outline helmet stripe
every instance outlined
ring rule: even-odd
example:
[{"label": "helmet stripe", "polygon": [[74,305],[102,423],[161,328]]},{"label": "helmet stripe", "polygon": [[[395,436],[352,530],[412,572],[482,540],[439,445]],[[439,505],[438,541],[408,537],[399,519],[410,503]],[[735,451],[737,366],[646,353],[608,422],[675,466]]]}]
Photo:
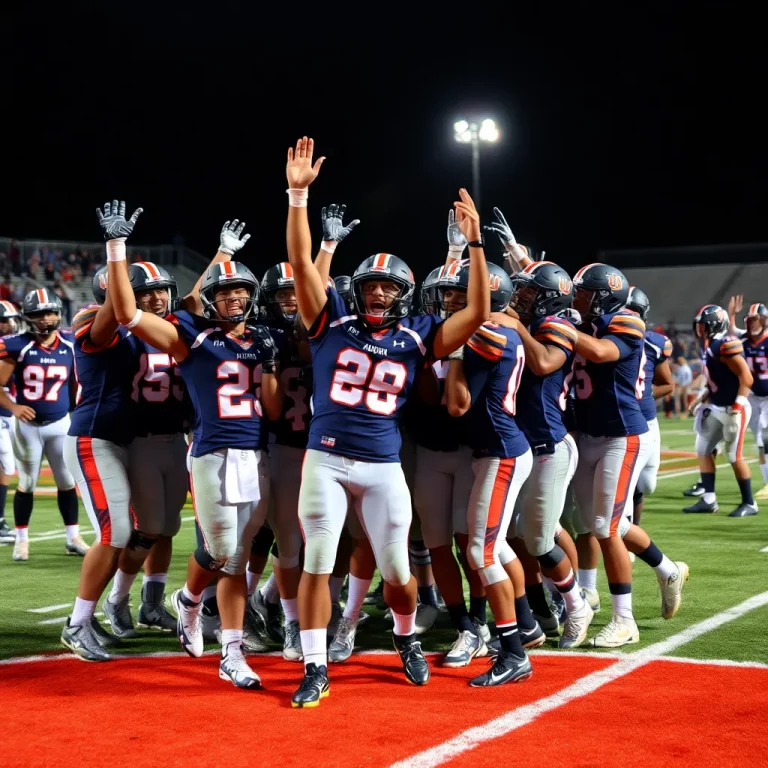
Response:
[{"label": "helmet stripe", "polygon": [[294,276],[292,267],[289,262],[284,262],[279,265],[281,273],[281,276],[285,279],[293,279]]},{"label": "helmet stripe", "polygon": [[37,289],[37,296],[39,304],[44,304],[48,302],[47,290],[43,288],[41,289]]},{"label": "helmet stripe", "polygon": [[749,311],[747,315],[747,317],[756,316],[760,315],[759,314],[759,310],[760,304],[756,303],[751,305]]},{"label": "helmet stripe", "polygon": [[221,262],[221,273],[223,277],[232,277],[236,275],[236,270],[232,262]]},{"label": "helmet stripe", "polygon": [[388,267],[391,255],[386,253],[380,253],[376,255],[372,269],[372,271],[386,271]]},{"label": "helmet stripe", "polygon": [[148,279],[153,280],[159,279],[162,277],[157,267],[154,263],[148,262],[136,262],[136,265],[141,267],[144,271]]},{"label": "helmet stripe", "polygon": [[592,263],[583,267],[578,271],[574,277],[574,282],[583,278],[584,273],[592,267],[601,264],[598,262]]},{"label": "helmet stripe", "polygon": [[538,262],[534,262],[530,264],[524,268],[523,272],[530,274],[536,271],[540,267],[544,265],[555,265],[555,263],[550,261],[542,261]]}]

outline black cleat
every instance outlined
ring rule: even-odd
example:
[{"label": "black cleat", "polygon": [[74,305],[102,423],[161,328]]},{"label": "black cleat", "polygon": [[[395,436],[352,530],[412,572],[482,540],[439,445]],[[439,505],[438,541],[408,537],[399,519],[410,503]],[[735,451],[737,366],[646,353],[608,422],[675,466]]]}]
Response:
[{"label": "black cleat", "polygon": [[324,665],[318,666],[314,664],[308,664],[305,669],[305,673],[302,682],[297,690],[293,695],[291,705],[295,708],[313,708],[319,706],[320,700],[329,696],[329,681],[327,673],[327,667]]},{"label": "black cleat", "polygon": [[4,518],[0,523],[0,543],[15,543],[16,539],[16,535],[15,530],[9,528]]},{"label": "black cleat", "polygon": [[393,635],[394,639],[394,646],[398,653],[401,659],[406,678],[409,682],[415,685],[424,685],[430,680],[430,671],[429,666],[421,648],[420,642],[415,639],[415,634],[404,636]]},{"label": "black cleat", "polygon": [[528,656],[519,657],[503,650],[495,659],[491,669],[487,672],[469,681],[470,687],[495,687],[511,682],[521,682],[529,678],[532,674],[532,667]]},{"label": "black cleat", "polygon": [[683,509],[683,512],[688,513],[696,513],[713,514],[718,511],[718,507],[717,502],[707,503],[701,497],[696,503]]},{"label": "black cleat", "polygon": [[698,497],[702,496],[705,492],[704,485],[700,482],[698,482],[689,488],[683,491],[683,495],[687,497]]},{"label": "black cleat", "polygon": [[[518,627],[521,643],[525,649],[530,649],[538,647],[542,645],[550,635],[545,633],[537,621],[532,629],[522,629]],[[555,624],[555,628],[553,637],[559,638],[559,626],[557,623],[557,619],[553,617]]]},{"label": "black cleat", "polygon": [[727,516],[731,517],[738,518],[744,517],[753,516],[758,514],[758,508],[757,504],[753,502],[753,504],[742,504],[734,510]]},{"label": "black cleat", "polygon": [[121,640],[106,630],[95,616],[91,620],[91,627],[95,636],[102,648],[108,648],[121,645]]}]

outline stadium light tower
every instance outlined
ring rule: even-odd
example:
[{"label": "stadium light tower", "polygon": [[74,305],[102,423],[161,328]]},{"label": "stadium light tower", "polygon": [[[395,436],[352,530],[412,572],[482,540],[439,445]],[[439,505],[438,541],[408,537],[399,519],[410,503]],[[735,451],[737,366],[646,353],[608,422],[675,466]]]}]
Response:
[{"label": "stadium light tower", "polygon": [[455,137],[456,142],[471,144],[472,152],[472,194],[476,207],[480,211],[480,141],[495,142],[499,139],[499,132],[494,120],[490,118],[486,118],[481,121],[469,121],[462,119],[454,123]]}]

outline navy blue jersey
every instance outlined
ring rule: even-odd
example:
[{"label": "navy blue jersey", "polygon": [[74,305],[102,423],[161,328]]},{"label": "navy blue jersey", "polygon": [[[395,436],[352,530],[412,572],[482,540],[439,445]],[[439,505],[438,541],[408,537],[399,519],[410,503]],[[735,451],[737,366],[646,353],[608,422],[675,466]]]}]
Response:
[{"label": "navy blue jersey", "polygon": [[269,330],[278,349],[278,358],[281,384],[285,397],[280,419],[276,422],[269,422],[269,442],[302,449],[306,449],[311,414],[310,409],[310,399],[312,395],[312,364],[302,359],[296,337],[292,330],[279,327],[270,326]]},{"label": "navy blue jersey", "polygon": [[260,395],[262,353],[259,346],[254,346],[252,331],[247,327],[242,337],[235,337],[210,321],[182,310],[168,316],[168,321],[174,324],[189,350],[187,357],[179,365],[194,411],[193,437],[191,455],[199,457],[223,448],[261,449],[266,445],[266,430],[262,428],[263,413]]},{"label": "navy blue jersey", "polygon": [[551,316],[535,320],[528,329],[532,337],[543,345],[555,347],[565,353],[566,359],[561,368],[545,376],[538,376],[526,367],[523,373],[517,398],[521,405],[515,418],[518,425],[525,435],[532,448],[553,446],[566,436],[568,430],[565,423],[565,414],[577,333],[573,325],[567,320]]},{"label": "navy blue jersey", "polygon": [[48,423],[62,419],[66,416],[70,408],[69,382],[74,363],[74,345],[71,333],[67,331],[58,331],[51,346],[45,346],[30,332],[6,336],[0,340],[0,359],[9,359],[14,361],[15,365],[13,377],[16,390],[16,402],[20,405],[29,406],[35,410],[35,423]]},{"label": "navy blue jersey", "polygon": [[743,352],[753,377],[752,392],[757,396],[763,397],[768,396],[768,331],[758,338],[753,340],[747,335],[742,336]]},{"label": "navy blue jersey", "polygon": [[99,309],[98,305],[89,305],[78,312],[71,325],[75,336],[75,364],[79,390],[77,404],[72,414],[69,435],[102,439],[121,445],[126,445],[132,441],[135,433],[135,410],[131,394],[132,380],[135,373],[136,339],[125,328],[119,327],[110,342],[104,347],[97,346],[90,339],[90,330]]},{"label": "navy blue jersey", "polygon": [[640,403],[641,411],[648,422],[657,417],[656,401],[653,396],[653,382],[656,366],[668,360],[672,353],[672,343],[665,335],[652,331],[646,330],[644,341],[644,373],[643,382],[641,386],[642,396]]},{"label": "navy blue jersey", "polygon": [[449,359],[435,361],[418,375],[432,378],[435,388],[436,402],[425,402],[417,396],[412,397],[406,409],[404,428],[412,438],[416,444],[433,451],[449,452],[458,450],[462,444],[461,433],[461,420],[451,417],[447,410],[445,390],[445,383],[449,367]]},{"label": "navy blue jersey", "polygon": [[600,316],[589,326],[585,326],[580,329],[599,339],[607,339],[616,345],[619,351],[619,360],[610,362],[593,363],[578,355],[574,358],[573,384],[576,390],[576,421],[578,430],[592,436],[616,437],[643,434],[648,431],[647,421],[640,408],[644,373],[643,362],[645,325],[636,313],[623,309],[617,312]]},{"label": "navy blue jersey", "polygon": [[711,339],[707,346],[705,357],[705,374],[710,395],[709,400],[715,405],[726,407],[734,404],[738,394],[739,380],[726,364],[725,360],[744,354],[744,349],[742,343],[736,336],[727,335],[719,339]]},{"label": "navy blue jersey", "polygon": [[[516,398],[525,363],[524,349],[518,333],[511,329],[486,322],[467,342],[464,353],[464,371],[471,396],[471,406],[464,419],[468,443],[475,457],[485,457],[516,458],[529,450],[529,444],[514,420],[518,404]],[[528,405],[520,403],[521,407]]]},{"label": "navy blue jersey", "polygon": [[137,368],[133,377],[131,395],[136,407],[136,436],[146,436],[150,434],[169,435],[184,432],[184,424],[188,414],[188,403],[185,386],[178,365],[168,353],[160,351],[140,339],[136,339]]},{"label": "navy blue jersey", "polygon": [[308,448],[375,462],[399,462],[401,439],[398,424],[398,411],[406,401],[425,359],[431,357],[434,338],[440,319],[431,315],[407,317],[382,332],[373,332],[349,312],[348,306],[333,288],[329,286],[327,303],[309,331],[313,365],[313,413],[309,433]]}]

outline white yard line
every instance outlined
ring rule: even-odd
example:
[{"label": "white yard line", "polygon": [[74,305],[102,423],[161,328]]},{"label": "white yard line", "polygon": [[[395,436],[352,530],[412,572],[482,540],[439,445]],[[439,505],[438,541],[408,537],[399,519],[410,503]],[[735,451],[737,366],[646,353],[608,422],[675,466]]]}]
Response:
[{"label": "white yard line", "polygon": [[759,550],[762,553],[768,553],[768,546],[765,547]]},{"label": "white yard line", "polygon": [[48,613],[70,607],[72,604],[71,602],[64,604],[59,604],[36,608],[27,609],[27,612],[31,613],[40,614]]},{"label": "white yard line", "polygon": [[572,701],[586,696],[607,684],[627,675],[663,654],[668,653],[693,640],[768,603],[768,590],[710,618],[693,625],[663,641],[651,645],[639,651],[629,654],[609,667],[590,674],[554,694],[513,710],[482,725],[466,730],[450,740],[393,764],[390,768],[433,768],[484,743],[503,736],[532,722],[539,717]]},{"label": "white yard line", "polygon": [[[657,476],[657,480],[678,477],[693,474],[699,474],[699,468],[669,472],[659,472]],[[753,464],[757,462],[756,458],[745,460],[747,464]]]}]

